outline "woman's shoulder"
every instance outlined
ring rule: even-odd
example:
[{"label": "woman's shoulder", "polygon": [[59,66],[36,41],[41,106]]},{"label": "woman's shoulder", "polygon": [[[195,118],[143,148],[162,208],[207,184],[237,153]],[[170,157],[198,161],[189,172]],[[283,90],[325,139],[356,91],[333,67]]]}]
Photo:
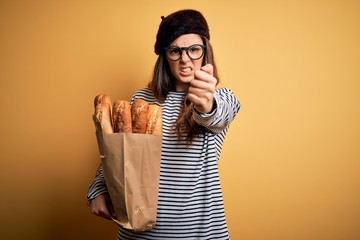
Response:
[{"label": "woman's shoulder", "polygon": [[140,98],[150,103],[150,104],[157,103],[157,100],[154,95],[150,88],[143,88],[138,90],[134,93],[134,94],[131,100],[131,102],[138,98]]}]

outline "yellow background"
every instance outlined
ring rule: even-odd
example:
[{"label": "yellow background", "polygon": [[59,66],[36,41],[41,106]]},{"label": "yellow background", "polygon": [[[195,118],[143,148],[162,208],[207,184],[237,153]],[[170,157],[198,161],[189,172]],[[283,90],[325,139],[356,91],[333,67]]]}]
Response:
[{"label": "yellow background", "polygon": [[98,164],[98,153],[91,116],[93,109],[93,99],[96,94],[106,92],[114,99],[129,99],[134,92],[150,80],[156,56],[152,50],[161,16],[183,8],[194,8],[203,12],[210,26],[211,38],[221,78],[221,85],[231,88],[242,103],[242,109],[231,126],[220,162],[221,176],[227,219],[233,240],[360,240],[360,7],[359,0],[322,0],[296,1],[286,0],[190,1],[154,0],[150,1],[110,0],[65,0],[61,1],[35,0],[2,0],[0,4],[0,131],[1,135],[0,186],[0,239],[34,239],[38,240],[83,239],[114,239],[118,230],[113,223],[93,216],[86,205],[85,196]]}]

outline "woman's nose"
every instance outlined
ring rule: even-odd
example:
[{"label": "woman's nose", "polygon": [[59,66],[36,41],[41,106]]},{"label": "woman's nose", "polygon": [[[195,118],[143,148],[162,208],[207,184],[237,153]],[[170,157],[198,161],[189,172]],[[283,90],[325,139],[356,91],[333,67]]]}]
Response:
[{"label": "woman's nose", "polygon": [[189,58],[188,54],[186,50],[182,50],[181,53],[180,61],[185,62],[189,61],[190,60],[190,56]]}]

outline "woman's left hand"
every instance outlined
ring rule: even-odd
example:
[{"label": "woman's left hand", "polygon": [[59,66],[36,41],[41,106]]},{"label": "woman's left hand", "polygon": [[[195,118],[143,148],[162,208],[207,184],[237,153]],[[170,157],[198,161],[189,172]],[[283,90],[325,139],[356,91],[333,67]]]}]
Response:
[{"label": "woman's left hand", "polygon": [[187,99],[193,103],[196,110],[201,113],[210,113],[212,110],[214,102],[214,96],[216,88],[217,79],[213,77],[213,67],[210,63],[200,68],[200,70],[195,71],[195,78],[191,81],[189,86],[188,91]]}]

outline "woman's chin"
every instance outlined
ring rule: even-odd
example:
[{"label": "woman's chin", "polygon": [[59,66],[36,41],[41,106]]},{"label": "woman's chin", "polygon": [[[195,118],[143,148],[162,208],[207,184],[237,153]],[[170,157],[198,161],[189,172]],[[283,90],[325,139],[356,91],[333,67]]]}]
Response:
[{"label": "woman's chin", "polygon": [[179,78],[179,82],[186,84],[189,84],[194,78],[194,76],[193,75],[189,75],[187,76],[180,76]]}]

